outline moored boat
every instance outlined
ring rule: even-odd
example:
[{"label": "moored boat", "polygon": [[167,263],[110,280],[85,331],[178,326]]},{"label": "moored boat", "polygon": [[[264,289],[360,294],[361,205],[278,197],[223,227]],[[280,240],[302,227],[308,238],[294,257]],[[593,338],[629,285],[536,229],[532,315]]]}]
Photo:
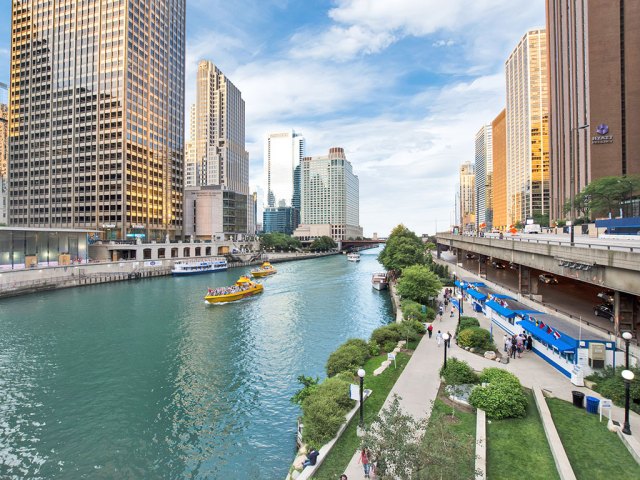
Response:
[{"label": "moored boat", "polygon": [[387,275],[385,272],[380,272],[378,273],[374,273],[372,277],[372,285],[374,289],[379,290],[383,290],[388,288],[388,284]]},{"label": "moored boat", "polygon": [[360,254],[356,252],[352,253],[347,254],[347,260],[353,262],[359,262],[360,260]]},{"label": "moored boat", "polygon": [[205,301],[211,304],[220,303],[227,303],[243,299],[263,292],[263,285],[252,281],[247,276],[241,276],[236,282],[235,284],[227,287],[220,287],[213,289],[209,289],[207,295],[204,297]]},{"label": "moored boat", "polygon": [[218,259],[220,260],[193,262],[179,262],[175,264],[171,272],[175,276],[181,276],[208,273],[225,270],[229,267],[225,259]]},{"label": "moored boat", "polygon": [[251,274],[253,277],[257,277],[259,278],[275,274],[277,273],[277,270],[268,262],[264,262],[259,268],[252,270],[251,269]]}]

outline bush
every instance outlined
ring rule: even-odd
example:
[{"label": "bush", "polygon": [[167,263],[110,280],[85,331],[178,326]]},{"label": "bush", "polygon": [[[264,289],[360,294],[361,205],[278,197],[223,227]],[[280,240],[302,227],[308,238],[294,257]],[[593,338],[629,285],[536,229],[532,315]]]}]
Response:
[{"label": "bush", "polygon": [[329,378],[341,372],[346,371],[350,372],[354,374],[366,361],[370,357],[369,350],[369,345],[364,340],[358,339],[351,339],[346,342],[330,355],[327,361],[325,369]]},{"label": "bush", "polygon": [[458,340],[458,344],[464,347],[473,347],[485,350],[495,350],[495,346],[491,340],[489,331],[478,327],[471,327],[465,329],[460,332],[457,338]]},{"label": "bush", "polygon": [[427,314],[422,312],[422,305],[418,303],[411,300],[404,299],[401,303],[401,308],[403,315],[404,320],[416,320],[422,322],[427,322]]},{"label": "bush", "polygon": [[446,368],[442,367],[440,370],[440,375],[444,380],[447,385],[451,385],[470,384],[477,383],[478,379],[477,375],[467,362],[459,360],[455,358],[448,359]]},{"label": "bush", "polygon": [[426,328],[424,324],[422,322],[418,321],[412,321],[414,322],[410,322],[410,325],[416,334],[423,335],[426,333]]},{"label": "bush", "polygon": [[503,369],[494,367],[484,368],[479,377],[480,383],[491,383],[510,382],[520,384],[518,377],[511,373]]},{"label": "bush", "polygon": [[396,348],[397,344],[397,342],[390,341],[386,341],[382,346],[382,350],[385,352],[391,352]]},{"label": "bush", "polygon": [[[601,372],[595,373],[586,377],[589,380],[596,382],[595,391],[599,393],[605,398],[609,398],[617,405],[623,407],[625,402],[625,385],[621,375],[625,367],[617,367],[615,370],[611,367],[607,367]],[[636,368],[631,368],[636,378],[631,382],[630,389],[630,409],[640,414],[640,369]]]},{"label": "bush", "polygon": [[[381,327],[374,330],[371,335],[371,341],[375,343],[380,347],[383,347],[386,342],[393,342],[395,345],[401,338],[399,329],[398,324],[394,323]],[[394,346],[392,349],[396,347]]]},{"label": "bush", "polygon": [[323,445],[334,437],[345,419],[345,415],[356,403],[349,398],[349,382],[339,378],[328,378],[313,391],[302,403],[302,421],[304,425],[303,434],[303,441],[308,444]]},{"label": "bush", "polygon": [[478,327],[480,326],[479,322],[476,318],[467,316],[462,316],[460,319],[459,326],[458,324],[457,332],[459,332],[471,327]]},{"label": "bush", "polygon": [[380,353],[380,346],[376,343],[371,340],[370,340],[368,344],[370,357],[378,356]]},{"label": "bush", "polygon": [[519,383],[515,383],[511,381],[497,381],[484,387],[480,386],[473,389],[469,399],[470,404],[476,408],[483,409],[486,413],[488,418],[493,419],[518,418],[526,416],[527,399]]}]

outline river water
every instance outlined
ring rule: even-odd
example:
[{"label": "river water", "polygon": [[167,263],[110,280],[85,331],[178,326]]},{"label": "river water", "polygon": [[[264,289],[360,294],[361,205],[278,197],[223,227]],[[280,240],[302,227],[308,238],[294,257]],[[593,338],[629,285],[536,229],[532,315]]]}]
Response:
[{"label": "river water", "polygon": [[389,294],[371,289],[371,273],[382,269],[376,260],[379,248],[362,252],[360,264],[349,262],[341,255],[277,264],[278,274],[264,280],[264,294],[228,305],[206,305],[202,299],[207,288],[233,283],[245,269],[179,278],[164,277],[84,287],[0,300],[0,478],[137,478],[284,479],[294,455],[296,419],[300,409],[288,401],[298,388],[297,375],[324,376],[324,366],[330,353],[342,342],[351,337],[367,338],[373,329],[393,319]]}]

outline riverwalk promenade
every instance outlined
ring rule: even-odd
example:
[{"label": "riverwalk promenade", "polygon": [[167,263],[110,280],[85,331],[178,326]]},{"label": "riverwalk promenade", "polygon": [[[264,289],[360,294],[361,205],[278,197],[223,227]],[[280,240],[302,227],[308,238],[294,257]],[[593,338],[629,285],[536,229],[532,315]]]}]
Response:
[{"label": "riverwalk promenade", "polygon": [[[441,319],[439,316],[434,322],[434,338],[423,337],[405,369],[390,392],[383,409],[389,404],[394,394],[401,397],[400,404],[404,412],[420,419],[428,417],[431,412],[432,403],[435,399],[440,385],[439,371],[444,360],[444,348],[437,345],[435,334],[438,330],[454,332],[457,324],[457,312],[454,308],[454,315],[450,316],[452,307],[450,303]],[[530,351],[506,365],[469,352],[457,346],[454,341],[446,354],[448,358],[454,357],[467,362],[477,371],[490,367],[502,368],[518,376],[523,386],[530,389],[539,387],[554,397],[570,402],[572,401],[572,391],[577,390],[589,396],[602,397],[597,393],[585,387],[575,387],[570,380]],[[364,478],[363,466],[359,462],[359,452],[355,452],[345,472],[349,480],[359,480]],[[631,412],[630,421],[632,437],[640,443],[640,415]],[[464,315],[476,317],[483,328],[489,328],[489,320],[481,313],[473,312],[470,304],[464,304]],[[614,405],[612,412],[612,419],[622,423],[624,419],[624,409]],[[499,346],[502,337],[495,340]]]}]

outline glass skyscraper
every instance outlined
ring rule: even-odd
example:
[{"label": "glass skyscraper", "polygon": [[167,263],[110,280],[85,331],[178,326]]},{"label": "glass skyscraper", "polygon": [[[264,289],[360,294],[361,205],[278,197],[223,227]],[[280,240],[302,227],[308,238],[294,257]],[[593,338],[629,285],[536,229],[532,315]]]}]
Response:
[{"label": "glass skyscraper", "polygon": [[181,235],[183,214],[184,96],[185,50],[185,0],[98,0],[82,2],[74,0],[14,0],[12,6],[12,26],[9,180],[9,223],[16,226],[70,228],[93,228],[106,231],[107,237],[116,238],[138,236],[150,240]]}]

